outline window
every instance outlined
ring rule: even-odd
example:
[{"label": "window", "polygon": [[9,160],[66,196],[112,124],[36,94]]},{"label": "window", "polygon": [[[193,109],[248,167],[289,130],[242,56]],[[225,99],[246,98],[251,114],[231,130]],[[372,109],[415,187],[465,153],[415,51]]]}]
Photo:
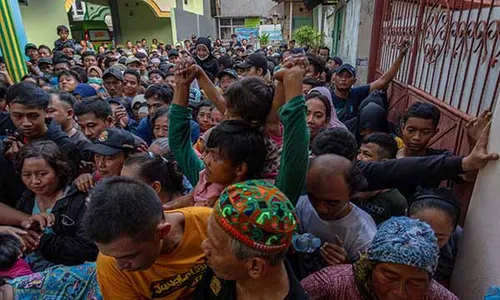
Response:
[{"label": "window", "polygon": [[184,5],[188,5],[188,0],[184,0]]},{"label": "window", "polygon": [[229,40],[231,39],[231,35],[234,34],[236,29],[239,28],[244,28],[245,26],[245,19],[243,18],[221,18],[223,19],[219,19],[219,35],[220,39],[225,40]]}]

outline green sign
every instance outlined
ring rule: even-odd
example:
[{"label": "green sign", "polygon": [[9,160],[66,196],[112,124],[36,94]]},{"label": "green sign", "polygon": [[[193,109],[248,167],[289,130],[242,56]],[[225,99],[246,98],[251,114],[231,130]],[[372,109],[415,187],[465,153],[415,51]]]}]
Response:
[{"label": "green sign", "polygon": [[260,24],[260,18],[256,17],[258,18],[245,18],[244,22],[245,28],[259,28]]}]

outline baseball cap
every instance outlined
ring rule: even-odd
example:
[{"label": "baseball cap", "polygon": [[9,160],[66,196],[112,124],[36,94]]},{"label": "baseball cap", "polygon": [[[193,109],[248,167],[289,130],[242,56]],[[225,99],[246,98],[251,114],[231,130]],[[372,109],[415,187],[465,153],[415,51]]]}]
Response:
[{"label": "baseball cap", "polygon": [[338,74],[343,71],[346,70],[352,74],[354,76],[356,76],[356,69],[351,65],[346,63],[344,64],[343,64],[335,70],[335,73]]},{"label": "baseball cap", "polygon": [[246,69],[247,69],[253,66],[256,67],[262,68],[265,72],[263,73],[267,72],[268,64],[267,60],[265,56],[259,53],[253,53],[246,58],[245,61],[236,65],[237,68]]},{"label": "baseball cap", "polygon": [[228,75],[232,77],[237,80],[239,79],[237,72],[235,70],[231,69],[228,68],[220,72],[219,73],[217,76],[220,80],[224,75]]},{"label": "baseball cap", "polygon": [[101,155],[108,156],[112,156],[125,151],[133,151],[135,148],[135,143],[134,138],[132,134],[122,129],[116,128],[109,128],[104,130],[103,130],[95,141],[92,146],[88,147],[88,150]]},{"label": "baseball cap", "polygon": [[104,79],[109,76],[112,76],[121,81],[123,81],[123,76],[122,72],[118,69],[114,67],[107,69],[104,73],[102,77]]},{"label": "baseball cap", "polygon": [[173,49],[168,52],[168,57],[173,56],[179,56],[179,52],[175,49]]},{"label": "baseball cap", "polygon": [[135,105],[135,104],[139,103],[143,104],[141,103],[146,103],[147,101],[144,94],[138,94],[140,95],[136,95],[133,99],[131,105],[132,109]]},{"label": "baseball cap", "polygon": [[25,55],[27,51],[29,49],[34,49],[38,50],[38,48],[35,44],[31,43],[27,43],[29,44],[26,44],[25,49]]},{"label": "baseball cap", "polygon": [[38,65],[45,64],[53,64],[52,59],[50,58],[40,58],[38,62]]},{"label": "baseball cap", "polygon": [[126,66],[127,64],[127,66],[132,63],[137,62],[141,64],[141,62],[138,58],[134,57],[131,57],[127,58],[127,59],[125,63]]}]

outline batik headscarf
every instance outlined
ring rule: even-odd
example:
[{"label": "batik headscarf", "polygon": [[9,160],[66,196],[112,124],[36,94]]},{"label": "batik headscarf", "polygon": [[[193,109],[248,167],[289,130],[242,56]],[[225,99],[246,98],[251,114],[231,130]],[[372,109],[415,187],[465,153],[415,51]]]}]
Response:
[{"label": "batik headscarf", "polygon": [[292,241],[292,237],[297,227],[298,219],[294,212],[294,207],[284,194],[275,186],[264,181],[258,180],[251,180],[231,185],[224,190],[216,204],[213,211],[213,215],[218,224],[223,228],[226,233],[240,242],[252,249],[264,252],[272,253],[286,250],[290,245]]},{"label": "batik headscarf", "polygon": [[329,89],[325,87],[315,87],[309,91],[309,93],[314,92],[320,93],[322,95],[326,97],[330,103],[331,111],[331,115],[330,119],[329,128],[341,127],[342,128],[347,129],[347,128],[338,118],[333,102],[331,93]]},{"label": "batik headscarf", "polygon": [[431,275],[436,270],[438,263],[439,249],[437,243],[437,239],[433,230],[427,223],[406,217],[394,217],[380,225],[371,245],[366,254],[362,255],[359,261],[354,264],[354,271],[356,284],[361,295],[366,299],[377,299],[371,290],[371,279],[374,266],[378,263],[392,263],[405,265],[426,270]]}]

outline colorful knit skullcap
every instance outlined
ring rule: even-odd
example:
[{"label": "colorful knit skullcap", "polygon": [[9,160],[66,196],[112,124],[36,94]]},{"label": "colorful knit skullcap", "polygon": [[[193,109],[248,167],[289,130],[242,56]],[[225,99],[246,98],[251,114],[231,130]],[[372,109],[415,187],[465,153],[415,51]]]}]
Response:
[{"label": "colorful knit skullcap", "polygon": [[213,214],[217,222],[229,235],[250,248],[260,251],[273,253],[282,251],[286,249],[290,246],[292,240],[292,236],[297,226],[298,220],[294,212],[294,207],[288,199],[277,187],[264,181],[258,180],[252,180],[234,184],[226,188],[220,196],[219,200],[214,207]]},{"label": "colorful knit skullcap", "polygon": [[380,225],[371,245],[368,250],[368,259],[372,261],[393,263],[406,265],[423,269],[432,274],[437,269],[439,250],[437,243],[437,239],[433,230],[427,223],[406,217],[394,217]]}]

